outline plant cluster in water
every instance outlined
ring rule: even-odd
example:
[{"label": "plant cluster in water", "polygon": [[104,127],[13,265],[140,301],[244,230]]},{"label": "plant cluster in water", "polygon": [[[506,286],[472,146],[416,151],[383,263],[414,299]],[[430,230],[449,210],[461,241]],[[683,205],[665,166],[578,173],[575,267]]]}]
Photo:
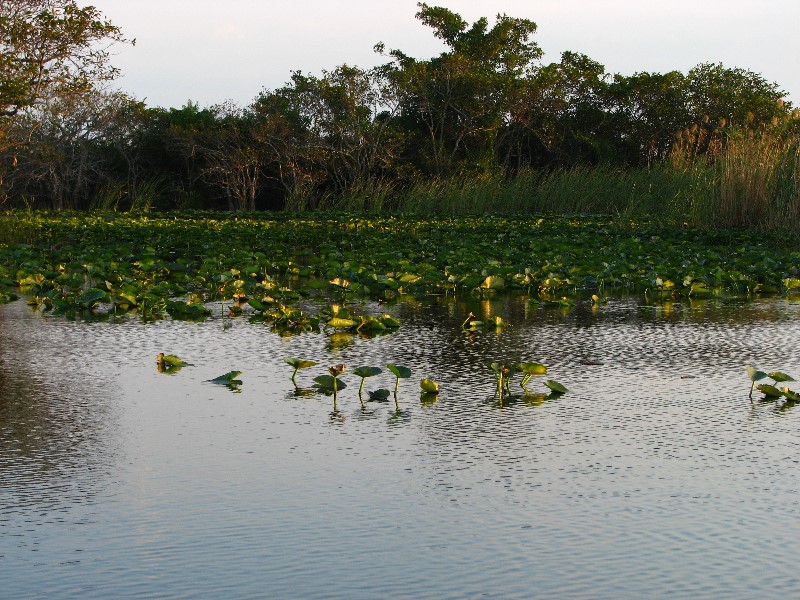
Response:
[{"label": "plant cluster in water", "polygon": [[[37,310],[65,313],[136,314],[145,318],[206,319],[217,311],[226,317],[247,316],[281,334],[343,330],[370,336],[398,326],[386,315],[356,315],[347,311],[354,298],[388,301],[402,294],[470,295],[483,297],[503,293],[527,294],[533,305],[570,307],[581,293],[594,294],[592,303],[602,304],[606,290],[624,290],[657,300],[681,297],[751,297],[761,294],[800,293],[800,252],[777,248],[756,232],[665,228],[648,222],[613,222],[601,217],[495,217],[427,218],[322,214],[309,216],[265,215],[249,217],[187,213],[153,216],[53,213],[10,213],[0,216],[14,223],[31,243],[0,244],[0,301],[11,301],[21,292]],[[311,315],[300,301],[316,297],[337,302],[326,311]],[[504,321],[484,322],[474,318],[465,321],[465,329],[503,328]]]},{"label": "plant cluster in water", "polygon": [[[800,401],[800,393],[796,392],[785,385],[778,387],[781,383],[795,381],[795,378],[783,372],[777,371],[768,372],[761,371],[752,366],[746,366],[745,368],[751,381],[750,395],[751,399],[754,390],[759,390],[763,395],[765,400],[773,400],[784,398],[786,408],[793,406]],[[766,383],[758,384],[757,382],[768,378],[772,379],[772,383]]]}]

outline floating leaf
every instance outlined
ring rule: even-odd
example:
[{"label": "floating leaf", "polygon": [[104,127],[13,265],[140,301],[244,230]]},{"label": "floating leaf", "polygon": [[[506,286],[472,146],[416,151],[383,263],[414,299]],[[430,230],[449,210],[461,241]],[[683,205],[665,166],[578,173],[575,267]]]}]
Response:
[{"label": "floating leaf", "polygon": [[209,380],[210,382],[219,384],[242,383],[236,379],[243,372],[237,371],[231,371],[225,374]]},{"label": "floating leaf", "polygon": [[380,389],[368,392],[369,400],[372,401],[383,401],[387,400],[391,393],[389,389],[380,388]]},{"label": "floating leaf", "polygon": [[158,363],[167,365],[173,367],[181,367],[186,366],[189,364],[177,356],[173,355],[165,355],[160,352],[157,358]]},{"label": "floating leaf", "polygon": [[294,357],[285,357],[284,361],[296,369],[300,369],[312,367],[318,364],[314,361],[304,360]]},{"label": "floating leaf", "polygon": [[496,316],[490,319],[491,324],[498,328],[503,328],[508,326],[508,322],[505,320],[500,316]]},{"label": "floating leaf", "polygon": [[255,299],[251,298],[246,302],[256,311],[261,312],[266,311],[267,307],[262,301]]},{"label": "floating leaf", "polygon": [[483,289],[492,290],[499,290],[505,288],[506,282],[503,277],[495,276],[489,276],[485,278],[480,287]]},{"label": "floating leaf", "polygon": [[775,372],[770,372],[767,376],[777,382],[795,381],[795,378],[785,373],[781,372],[773,371]]},{"label": "floating leaf", "polygon": [[78,299],[78,303],[83,307],[90,308],[102,300],[107,301],[109,297],[108,293],[102,290],[95,288],[90,288],[81,293],[80,297]]},{"label": "floating leaf", "polygon": [[783,392],[774,386],[767,384],[760,384],[755,387],[767,397],[770,398],[774,398],[782,396]]},{"label": "floating leaf", "polygon": [[345,383],[330,375],[321,375],[314,378],[314,381],[317,387],[326,390],[334,390],[341,391],[347,387]]},{"label": "floating leaf", "polygon": [[543,383],[554,392],[561,394],[567,393],[569,391],[564,386],[557,382],[553,380],[547,380]]},{"label": "floating leaf", "polygon": [[343,318],[334,317],[327,322],[327,326],[339,329],[346,329],[354,327],[359,324],[355,320]]},{"label": "floating leaf", "polygon": [[390,328],[396,328],[400,327],[400,322],[389,314],[384,314],[378,319],[385,327]]}]

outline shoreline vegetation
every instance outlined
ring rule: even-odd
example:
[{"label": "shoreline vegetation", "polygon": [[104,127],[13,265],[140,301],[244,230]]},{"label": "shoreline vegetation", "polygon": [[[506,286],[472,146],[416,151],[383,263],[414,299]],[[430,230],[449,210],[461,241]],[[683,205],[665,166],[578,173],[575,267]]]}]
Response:
[{"label": "shoreline vegetation", "polygon": [[[751,227],[783,233],[800,229],[800,115],[778,85],[747,69],[702,63],[687,72],[616,74],[584,54],[565,50],[557,62],[543,63],[534,21],[502,15],[469,23],[450,9],[419,3],[416,17],[444,46],[440,55],[419,59],[379,42],[374,48],[387,62],[369,70],[344,64],[316,75],[295,71],[283,87],[263,90],[247,107],[228,103],[203,109],[191,102],[180,108],[154,108],[124,93],[107,91],[120,72],[110,64],[110,44],[128,43],[121,31],[92,7],[81,7],[73,0],[13,0],[0,7],[0,22],[7,26],[0,77],[0,206],[4,209],[138,211],[202,210],[316,212],[437,215],[520,214],[599,214],[654,220],[703,228]],[[51,39],[61,40],[55,52]]]}]

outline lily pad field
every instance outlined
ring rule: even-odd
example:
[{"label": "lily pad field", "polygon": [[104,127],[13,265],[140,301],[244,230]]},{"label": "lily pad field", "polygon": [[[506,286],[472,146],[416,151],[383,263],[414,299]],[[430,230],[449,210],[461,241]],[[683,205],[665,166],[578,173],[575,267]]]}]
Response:
[{"label": "lily pad field", "polygon": [[800,253],[795,240],[754,230],[705,228],[599,215],[427,217],[333,213],[56,213],[19,211],[0,214],[0,568],[7,597],[310,598],[785,598],[800,590],[797,557],[800,552],[800,393]]}]

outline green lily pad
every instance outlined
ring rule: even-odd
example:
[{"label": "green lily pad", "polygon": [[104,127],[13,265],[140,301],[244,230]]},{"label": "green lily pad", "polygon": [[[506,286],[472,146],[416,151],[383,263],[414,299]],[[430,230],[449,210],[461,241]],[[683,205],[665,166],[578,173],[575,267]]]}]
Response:
[{"label": "green lily pad", "polygon": [[334,317],[328,321],[326,325],[338,329],[346,329],[354,327],[359,324],[355,320],[343,318]]},{"label": "green lily pad", "polygon": [[382,373],[382,369],[375,367],[371,367],[368,366],[364,367],[360,367],[353,369],[352,373],[359,377],[364,378],[370,377],[378,375]]},{"label": "green lily pad", "polygon": [[780,388],[783,395],[789,400],[795,402],[800,401],[800,394],[794,391],[789,388],[784,386],[784,387]]},{"label": "green lily pad", "polygon": [[237,378],[243,372],[239,371],[231,371],[225,374],[209,380],[211,383],[222,384],[241,383],[241,381],[238,381]]},{"label": "green lily pad", "polygon": [[324,390],[334,390],[341,391],[347,387],[344,382],[330,375],[321,375],[314,378],[315,386]]},{"label": "green lily pad", "polygon": [[411,377],[412,371],[408,368],[400,365],[388,364],[387,367],[397,378],[401,378],[403,379]]},{"label": "green lily pad", "polygon": [[284,357],[284,361],[288,364],[296,369],[300,369],[312,367],[318,364],[314,361],[304,360],[294,357]]},{"label": "green lily pad", "polygon": [[389,314],[385,314],[378,318],[379,320],[385,327],[390,328],[396,328],[400,327],[400,322]]},{"label": "green lily pad", "polygon": [[567,388],[566,388],[561,384],[553,380],[546,380],[543,384],[554,392],[561,394],[564,394],[568,392]]},{"label": "green lily pad", "polygon": [[767,384],[760,384],[755,387],[767,397],[770,398],[775,398],[783,396],[783,392],[774,386]]},{"label": "green lily pad", "polygon": [[785,373],[781,372],[773,371],[775,372],[770,372],[767,376],[777,382],[795,381],[795,378]]},{"label": "green lily pad", "polygon": [[381,388],[373,391],[368,391],[369,401],[386,401],[391,394],[390,390]]},{"label": "green lily pad", "polygon": [[107,301],[109,298],[109,294],[102,290],[95,288],[91,288],[82,292],[78,299],[78,303],[83,307],[88,308],[92,307],[101,301]]}]

